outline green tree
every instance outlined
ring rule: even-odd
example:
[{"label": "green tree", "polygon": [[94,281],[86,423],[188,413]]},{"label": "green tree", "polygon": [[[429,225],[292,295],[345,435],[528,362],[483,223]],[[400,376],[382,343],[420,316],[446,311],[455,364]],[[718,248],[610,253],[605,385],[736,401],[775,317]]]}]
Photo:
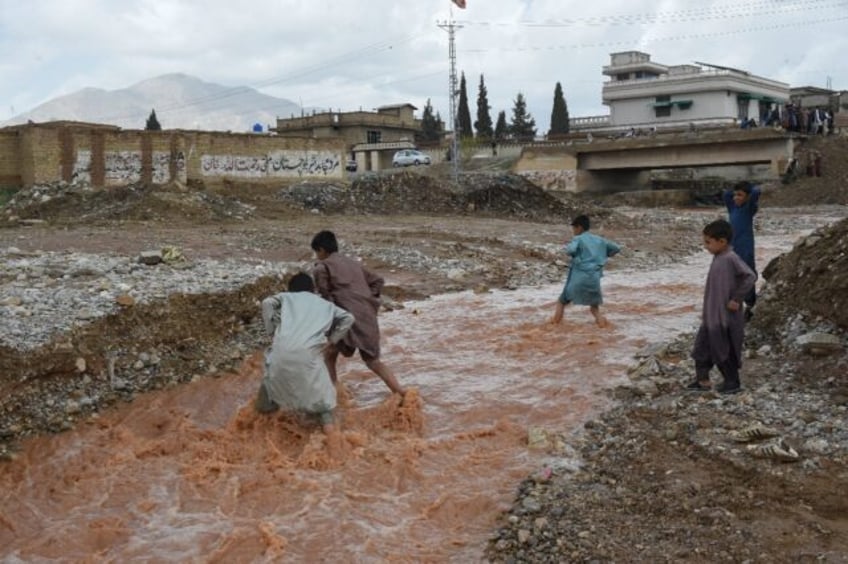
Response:
[{"label": "green tree", "polygon": [[560,82],[556,82],[553,104],[550,123],[550,129],[548,135],[552,137],[569,133],[569,116],[566,102],[564,97],[562,88]]},{"label": "green tree", "polygon": [[461,76],[459,98],[459,102],[457,112],[457,128],[461,137],[473,136],[472,124],[471,121],[466,86],[466,80],[463,72]]},{"label": "green tree", "polygon": [[423,112],[421,122],[421,130],[418,135],[419,141],[426,143],[434,143],[439,141],[441,137],[441,127],[440,118],[434,114],[430,99],[427,99]]},{"label": "green tree", "polygon": [[154,108],[150,114],[148,118],[145,126],[145,130],[150,131],[161,131],[162,128],[158,120]]},{"label": "green tree", "polygon": [[476,137],[481,140],[492,140],[494,133],[492,127],[492,120],[490,114],[490,107],[488,101],[487,90],[484,81],[484,77],[481,73],[479,85],[477,103],[477,119],[474,124],[476,132]]},{"label": "green tree", "polygon": [[509,127],[509,131],[516,140],[525,141],[529,141],[534,139],[536,134],[535,121],[527,110],[526,100],[520,91],[514,101],[514,106],[512,112],[512,120]]},{"label": "green tree", "polygon": [[504,140],[507,136],[509,131],[506,119],[506,115],[505,111],[500,111],[497,120],[494,132],[495,139],[499,141]]}]

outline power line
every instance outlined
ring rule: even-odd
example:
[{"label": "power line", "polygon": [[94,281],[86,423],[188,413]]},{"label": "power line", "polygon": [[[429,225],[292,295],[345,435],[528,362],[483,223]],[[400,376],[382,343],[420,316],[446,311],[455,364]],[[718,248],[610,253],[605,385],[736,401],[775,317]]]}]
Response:
[{"label": "power line", "polygon": [[501,22],[462,20],[461,24],[470,26],[525,27],[568,27],[582,25],[590,26],[605,25],[640,25],[656,23],[674,23],[712,19],[725,19],[739,17],[751,17],[772,14],[781,14],[813,8],[822,9],[845,7],[848,2],[829,0],[799,0],[791,3],[777,2],[757,2],[718,6],[682,11],[600,16],[581,18],[550,19],[543,21],[524,20],[516,22]]},{"label": "power line", "polygon": [[796,21],[768,26],[762,26],[700,34],[689,34],[673,36],[641,38],[637,40],[618,41],[612,42],[584,43],[568,45],[552,45],[544,47],[520,47],[489,49],[468,49],[462,51],[466,52],[484,53],[491,52],[512,52],[551,51],[555,50],[617,47],[648,43],[668,41],[680,41],[694,39],[705,39],[763,31],[769,31],[777,29],[796,28],[811,25],[816,25],[848,20],[848,15],[843,17],[802,21]]}]

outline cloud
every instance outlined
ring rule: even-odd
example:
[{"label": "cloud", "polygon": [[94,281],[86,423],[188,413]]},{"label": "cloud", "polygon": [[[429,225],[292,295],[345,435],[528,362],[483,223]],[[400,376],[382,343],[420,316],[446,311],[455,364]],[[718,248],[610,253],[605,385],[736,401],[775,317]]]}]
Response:
[{"label": "cloud", "polygon": [[[421,107],[428,98],[445,118],[448,112],[448,34],[436,24],[449,18],[450,0],[375,0],[345,3],[324,0],[298,1],[148,0],[124,3],[104,0],[40,0],[36,2],[0,1],[0,120],[31,108],[51,98],[87,86],[114,90],[163,73],[182,72],[229,86],[249,86],[311,106],[349,110],[407,101]],[[601,102],[602,68],[612,51],[645,50],[659,63],[678,64],[702,61],[738,68],[796,85],[826,86],[828,76],[834,88],[848,88],[848,67],[842,55],[848,50],[848,2],[836,0],[662,1],[636,0],[627,4],[605,0],[578,2],[555,0],[468,0],[468,9],[452,11],[462,28],[457,31],[457,65],[467,78],[473,116],[480,73],[485,76],[493,120],[501,109],[510,115],[515,94],[522,92],[541,132],[547,128],[556,81],[562,83],[571,115],[593,115],[607,112]]]}]

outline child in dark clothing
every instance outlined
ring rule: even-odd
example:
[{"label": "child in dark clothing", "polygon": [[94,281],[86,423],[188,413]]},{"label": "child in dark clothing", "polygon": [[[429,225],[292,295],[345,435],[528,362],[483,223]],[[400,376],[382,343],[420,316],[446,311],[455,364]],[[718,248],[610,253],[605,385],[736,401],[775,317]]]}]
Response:
[{"label": "child in dark clothing", "polygon": [[695,391],[706,391],[711,389],[709,373],[713,366],[717,366],[725,380],[718,390],[720,394],[735,393],[741,390],[739,370],[741,366],[744,329],[743,300],[755,283],[756,274],[733,250],[730,244],[733,233],[730,223],[724,220],[716,220],[706,226],[703,231],[704,246],[713,256],[705,287],[701,325],[696,336],[692,357],[695,362],[696,380],[686,387]]}]

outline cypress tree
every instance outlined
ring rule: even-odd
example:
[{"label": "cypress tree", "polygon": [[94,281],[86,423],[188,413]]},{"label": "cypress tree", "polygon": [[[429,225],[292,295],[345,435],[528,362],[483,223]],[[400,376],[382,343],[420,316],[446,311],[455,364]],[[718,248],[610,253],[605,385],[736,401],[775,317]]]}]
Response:
[{"label": "cypress tree", "polygon": [[150,131],[161,131],[162,128],[158,120],[154,108],[150,114],[148,118],[145,126],[145,130]]},{"label": "cypress tree", "polygon": [[466,80],[463,72],[461,76],[460,87],[457,121],[457,127],[462,138],[473,136],[472,124],[471,121],[466,86]]},{"label": "cypress tree", "polygon": [[536,132],[535,121],[527,111],[526,100],[520,91],[514,101],[513,113],[512,120],[510,124],[510,131],[514,138],[521,141],[530,141],[534,139]]},{"label": "cypress tree", "polygon": [[505,111],[500,111],[497,120],[494,133],[496,141],[500,141],[505,139],[508,135],[508,128]]},{"label": "cypress tree", "polygon": [[492,140],[494,133],[492,127],[492,122],[489,110],[490,108],[488,101],[487,90],[484,81],[484,77],[481,73],[478,91],[477,106],[477,119],[474,124],[477,139],[482,140]]},{"label": "cypress tree", "polygon": [[421,130],[419,134],[420,141],[431,143],[439,141],[441,136],[439,119],[434,114],[430,99],[427,99],[423,112],[421,122]]},{"label": "cypress tree", "polygon": [[569,116],[566,102],[564,98],[563,91],[560,82],[556,82],[553,104],[550,123],[550,129],[548,135],[552,137],[569,133]]}]

